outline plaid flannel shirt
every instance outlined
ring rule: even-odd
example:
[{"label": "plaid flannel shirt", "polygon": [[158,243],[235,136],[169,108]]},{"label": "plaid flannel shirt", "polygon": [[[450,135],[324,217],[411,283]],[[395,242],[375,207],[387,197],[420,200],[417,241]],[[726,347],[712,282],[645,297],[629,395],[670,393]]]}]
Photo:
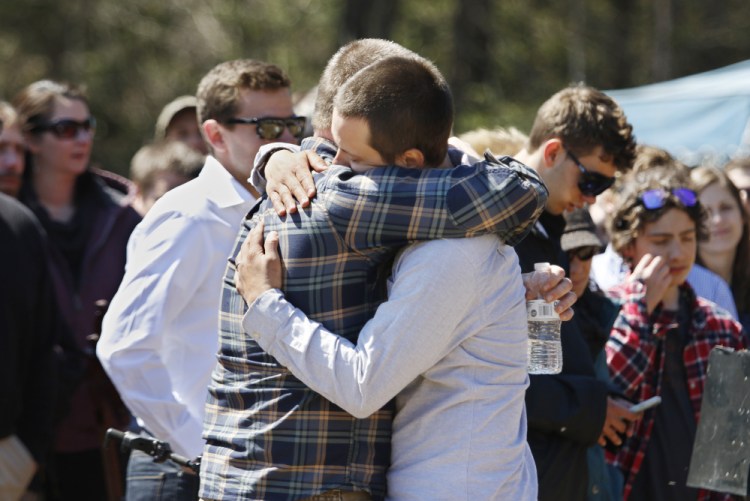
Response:
[{"label": "plaid flannel shirt", "polygon": [[[548,192],[535,173],[513,159],[489,157],[479,164],[448,169],[420,169],[378,168],[357,176],[348,168],[334,166],[315,176],[318,193],[311,206],[283,219],[278,217],[267,199],[255,206],[242,225],[232,256],[236,256],[250,229],[263,217],[266,232],[277,229],[286,273],[283,288],[288,300],[333,331],[355,342],[360,330],[385,298],[383,280],[398,249],[412,242],[447,237],[464,237],[495,231],[509,245],[521,240],[541,213]],[[242,329],[242,319],[247,307],[235,288],[235,269],[230,260],[224,278],[220,317],[220,350],[207,401],[204,436],[207,440],[201,467],[201,497],[208,499],[298,499],[332,489],[369,491],[376,500],[385,496],[385,472],[389,464],[392,412],[390,405],[365,419],[356,419],[308,388],[264,351]],[[303,141],[303,146],[331,159],[336,147],[318,137]]]},{"label": "plaid flannel shirt", "polygon": [[[613,384],[633,401],[642,401],[661,393],[664,367],[664,340],[668,332],[678,328],[676,312],[667,311],[657,307],[651,315],[647,314],[645,296],[646,286],[638,280],[616,287],[609,292],[622,306],[606,346],[607,360]],[[740,350],[746,347],[741,327],[729,313],[710,302],[696,296],[688,282],[680,286],[680,293],[687,296],[691,315],[688,331],[689,340],[683,352],[689,395],[697,424],[710,352],[713,347],[720,345]],[[642,464],[654,423],[654,411],[647,411],[637,425],[632,437],[626,439],[616,456],[609,455],[607,459],[625,473],[624,499],[628,499],[635,478]],[[730,495],[702,490],[698,500],[712,500],[735,499]]]}]

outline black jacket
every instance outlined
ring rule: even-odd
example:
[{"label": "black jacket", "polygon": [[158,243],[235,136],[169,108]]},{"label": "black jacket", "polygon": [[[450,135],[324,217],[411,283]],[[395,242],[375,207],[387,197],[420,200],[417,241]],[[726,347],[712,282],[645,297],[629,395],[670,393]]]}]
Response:
[{"label": "black jacket", "polygon": [[[533,375],[526,396],[528,423],[528,441],[535,460],[539,478],[539,500],[577,501],[586,499],[588,473],[586,453],[587,448],[596,442],[601,432],[606,414],[607,385],[596,378],[589,349],[574,321],[564,322],[561,329],[563,364],[561,375]],[[545,211],[528,237],[515,247],[524,273],[533,270],[534,262],[548,262],[568,269],[567,259],[560,246],[560,239],[565,223],[563,216],[553,216]]]},{"label": "black jacket", "polygon": [[54,294],[48,268],[47,244],[40,226],[30,211],[18,202],[0,193],[0,439],[16,434],[38,462],[42,462],[46,451],[51,446],[56,383],[53,354],[57,320]]}]

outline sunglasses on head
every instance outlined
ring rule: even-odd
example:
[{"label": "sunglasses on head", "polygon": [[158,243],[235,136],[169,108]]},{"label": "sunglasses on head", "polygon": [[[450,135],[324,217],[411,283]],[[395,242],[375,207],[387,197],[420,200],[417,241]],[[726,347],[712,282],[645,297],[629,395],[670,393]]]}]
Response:
[{"label": "sunglasses on head", "polygon": [[582,261],[586,261],[592,259],[594,255],[599,254],[602,250],[597,246],[584,246],[573,249],[567,251],[569,259],[576,257]]},{"label": "sunglasses on head", "polygon": [[70,119],[63,119],[48,123],[35,126],[32,130],[35,132],[43,132],[48,131],[53,133],[58,139],[73,139],[77,138],[80,132],[93,133],[96,127],[96,122],[93,116],[82,121],[78,121]]},{"label": "sunglasses on head", "polygon": [[590,171],[585,168],[574,154],[566,150],[567,154],[574,162],[577,166],[580,172],[578,183],[578,187],[583,195],[588,196],[596,197],[614,184],[616,178],[612,177],[609,177],[599,173]]},{"label": "sunglasses on head", "polygon": [[655,210],[663,208],[670,194],[674,196],[684,207],[695,207],[698,201],[696,192],[687,188],[676,188],[669,191],[662,189],[653,189],[645,191],[639,195],[639,199],[643,206],[648,210]]},{"label": "sunglasses on head", "polygon": [[261,139],[268,140],[278,139],[283,133],[286,127],[292,135],[299,140],[303,135],[306,122],[306,117],[300,116],[283,118],[273,117],[251,118],[234,117],[225,121],[226,124],[241,124],[256,125],[256,132]]}]

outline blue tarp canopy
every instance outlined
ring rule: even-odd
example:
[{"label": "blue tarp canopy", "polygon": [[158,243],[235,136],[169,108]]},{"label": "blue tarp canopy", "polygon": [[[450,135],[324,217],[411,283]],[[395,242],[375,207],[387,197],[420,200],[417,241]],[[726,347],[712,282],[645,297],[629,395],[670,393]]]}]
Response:
[{"label": "blue tarp canopy", "polygon": [[620,104],[632,124],[638,142],[663,148],[689,164],[694,164],[706,157],[721,161],[741,155],[750,155],[750,60],[722,68],[669,81],[628,89],[605,91]]}]

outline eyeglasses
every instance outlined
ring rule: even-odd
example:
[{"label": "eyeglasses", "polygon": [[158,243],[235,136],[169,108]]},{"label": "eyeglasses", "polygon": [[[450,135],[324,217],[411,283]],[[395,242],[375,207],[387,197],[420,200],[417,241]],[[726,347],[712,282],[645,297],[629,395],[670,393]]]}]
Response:
[{"label": "eyeglasses", "polygon": [[584,246],[573,249],[567,251],[569,259],[576,257],[582,261],[586,261],[592,259],[594,255],[601,253],[601,248],[597,246]]},{"label": "eyeglasses", "polygon": [[590,171],[585,168],[574,154],[566,150],[567,154],[576,164],[580,172],[578,183],[578,187],[582,194],[589,196],[596,197],[614,184],[616,178],[612,177],[609,177],[599,173]]},{"label": "eyeglasses", "polygon": [[306,121],[306,117],[298,116],[285,118],[272,117],[252,118],[245,118],[239,117],[227,119],[224,123],[229,124],[240,124],[257,125],[256,132],[261,139],[268,140],[278,139],[282,134],[286,127],[292,135],[299,139],[303,136]]},{"label": "eyeglasses", "polygon": [[663,208],[670,194],[677,198],[684,207],[692,207],[696,206],[698,201],[696,192],[687,188],[676,188],[669,191],[662,189],[653,189],[645,191],[638,198],[647,210],[655,210]]},{"label": "eyeglasses", "polygon": [[40,124],[34,127],[31,131],[38,132],[50,131],[59,139],[63,139],[67,140],[77,138],[81,131],[92,134],[95,132],[96,122],[94,117],[90,117],[83,121],[78,121],[70,119],[63,119],[45,124]]}]

